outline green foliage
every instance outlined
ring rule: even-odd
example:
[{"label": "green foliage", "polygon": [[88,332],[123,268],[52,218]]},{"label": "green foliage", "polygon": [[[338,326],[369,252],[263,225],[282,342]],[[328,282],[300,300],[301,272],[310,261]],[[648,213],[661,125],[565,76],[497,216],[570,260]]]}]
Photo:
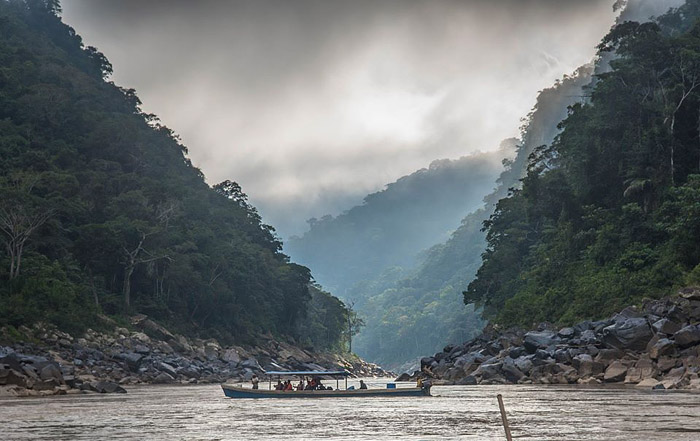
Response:
[{"label": "green foliage", "polygon": [[[615,51],[619,58],[611,62],[611,71],[599,75],[589,102],[574,105],[561,125],[563,131],[551,145],[534,151],[521,187],[499,201],[493,214],[485,224],[488,244],[482,266],[464,294],[465,302],[483,306],[486,317],[504,325],[530,325],[541,320],[565,323],[608,315],[625,306],[668,293],[673,287],[696,280],[696,269],[700,261],[700,196],[699,187],[700,157],[700,25],[697,21],[684,32],[673,32],[668,23],[688,23],[687,15],[677,21],[679,11],[672,11],[657,23],[623,23],[612,29],[599,46],[601,52]],[[693,0],[681,9],[686,12],[698,7],[699,1]]]},{"label": "green foliage", "polygon": [[[31,220],[45,212],[45,219],[25,235],[23,246],[10,253],[11,235],[3,235],[6,247],[0,253],[0,324],[22,325],[44,320],[71,331],[94,325],[97,313],[119,315],[143,312],[181,331],[252,343],[262,332],[290,338],[305,338],[324,347],[338,347],[344,327],[331,320],[314,327],[314,332],[302,331],[309,308],[325,308],[335,317],[346,313],[341,303],[329,296],[323,302],[309,294],[310,272],[306,267],[290,264],[272,227],[265,225],[237,183],[226,181],[210,189],[185,155],[186,150],[172,130],[160,124],[156,116],[143,113],[134,90],[121,88],[106,80],[112,69],[106,58],[93,47],[85,47],[76,32],[59,20],[60,4],[54,0],[13,0],[0,3],[0,213]],[[16,275],[17,252],[22,254],[21,269]]]},{"label": "green foliage", "polygon": [[347,348],[347,331],[348,317],[351,313],[341,301],[329,293],[324,291],[318,285],[314,284],[309,287],[311,297],[304,315],[304,320],[300,323],[298,331],[299,340],[303,345],[311,347],[317,350],[322,350],[338,352],[345,352]]}]

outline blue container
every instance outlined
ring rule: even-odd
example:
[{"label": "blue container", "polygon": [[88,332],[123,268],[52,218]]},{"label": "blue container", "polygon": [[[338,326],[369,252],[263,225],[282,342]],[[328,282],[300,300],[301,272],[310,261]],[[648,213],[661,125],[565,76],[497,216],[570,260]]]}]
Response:
[{"label": "blue container", "polygon": [[394,383],[387,383],[387,389],[396,389],[396,384]]}]

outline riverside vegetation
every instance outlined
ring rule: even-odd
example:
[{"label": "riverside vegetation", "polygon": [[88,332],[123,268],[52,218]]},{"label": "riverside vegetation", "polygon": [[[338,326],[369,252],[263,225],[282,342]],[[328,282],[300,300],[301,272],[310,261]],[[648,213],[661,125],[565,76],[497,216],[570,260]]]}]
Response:
[{"label": "riverside vegetation", "polygon": [[[25,396],[91,393],[126,393],[123,386],[139,384],[196,384],[249,381],[254,374],[264,379],[263,370],[347,370],[358,376],[389,376],[379,366],[365,362],[354,355],[305,350],[287,342],[276,339],[271,335],[263,335],[255,345],[223,345],[215,339],[192,338],[173,333],[143,315],[131,316],[129,323],[131,330],[117,325],[110,331],[97,331],[89,329],[77,338],[50,325],[36,323],[32,327],[20,326],[22,342],[0,348],[0,396]],[[0,338],[7,339],[7,335],[0,334]]]},{"label": "riverside vegetation", "polygon": [[[354,343],[360,355],[393,368],[445,346],[478,335],[486,320],[528,326],[534,321],[554,321],[570,324],[582,319],[603,317],[645,298],[670,294],[676,287],[695,282],[685,277],[698,262],[690,249],[672,257],[675,242],[697,243],[693,223],[679,224],[680,217],[665,210],[683,207],[692,212],[693,182],[697,161],[697,90],[693,85],[695,46],[692,28],[699,11],[695,0],[651,23],[633,23],[666,13],[665,2],[654,0],[615,2],[619,9],[618,27],[601,46],[598,58],[540,93],[532,112],[525,118],[514,158],[504,161],[505,168],[496,182],[496,189],[485,197],[483,208],[468,214],[446,242],[431,247],[411,263],[372,260],[382,255],[387,243],[382,220],[390,217],[396,224],[411,225],[415,220],[376,197],[338,217],[315,224],[309,233],[296,241],[305,244],[333,244],[333,235],[350,236],[371,252],[359,256],[349,253],[358,262],[373,262],[373,274],[363,274],[348,283],[346,270],[322,247],[316,256],[295,243],[292,253],[300,252],[309,263],[322,259],[325,279],[343,286],[338,292],[344,298],[357,300],[355,307],[367,324]],[[422,201],[422,190],[416,186],[417,198],[405,198],[430,210],[433,206]],[[391,184],[382,195],[402,198]],[[544,154],[552,159],[531,165]],[[671,161],[675,169],[673,185],[670,178]],[[673,131],[669,112],[676,111]],[[634,55],[626,51],[634,39]],[[482,221],[489,221],[489,229],[482,231]],[[644,197],[656,201],[644,206]],[[464,304],[461,294],[469,286]],[[471,185],[466,179],[454,185]],[[484,262],[480,254],[488,247]],[[637,217],[635,206],[643,213]]]},{"label": "riverside vegetation", "polygon": [[[58,0],[4,0],[0,2],[0,290],[1,343],[17,349],[20,364],[10,363],[0,376],[6,384],[14,373],[28,373],[35,385],[37,372],[18,370],[34,363],[63,360],[82,374],[83,367],[73,363],[79,351],[101,351],[95,356],[96,376],[124,380],[120,370],[131,367],[132,355],[118,363],[119,353],[136,350],[130,317],[141,314],[183,336],[192,348],[194,341],[216,341],[223,347],[248,347],[243,353],[256,354],[272,341],[301,348],[299,353],[347,352],[348,326],[355,316],[341,301],[314,285],[310,269],[290,262],[274,229],[265,224],[238,184],[228,180],[210,187],[187,157],[187,150],[174,132],[162,124],[155,115],[143,113],[135,90],[121,88],[108,80],[113,66],[95,47],[85,46],[74,30],[61,21]],[[194,361],[193,352],[159,344],[142,353],[142,367],[173,363],[169,375],[180,380],[180,356]],[[60,338],[58,346],[34,333],[44,327],[75,336],[75,340]],[[34,359],[40,348],[14,344],[24,339],[49,345],[43,359]],[[215,369],[219,378],[239,374],[235,367]],[[153,374],[133,372],[137,381],[151,381]],[[98,340],[110,347],[93,347]],[[5,349],[4,360],[15,357]],[[110,349],[114,338],[120,346]]]},{"label": "riverside vegetation", "polygon": [[682,289],[679,296],[647,301],[641,308],[629,307],[610,318],[594,321],[583,321],[572,326],[558,329],[548,323],[542,323],[534,330],[526,331],[518,327],[500,331],[490,327],[477,338],[459,345],[449,345],[433,356],[421,358],[421,369],[411,375],[403,374],[398,380],[409,380],[419,378],[431,379],[435,384],[572,384],[595,385],[606,383],[622,383],[650,389],[689,389],[700,390],[700,288]]},{"label": "riverside vegetation", "polygon": [[[598,73],[586,101],[572,106],[553,143],[533,150],[522,185],[497,202],[495,211],[485,223],[487,246],[482,265],[464,295],[465,303],[478,305],[491,323],[489,331],[474,341],[449,348],[421,364],[447,380],[471,382],[624,382],[669,387],[698,387],[700,327],[700,240],[700,20],[700,1],[690,1],[649,23],[624,22],[613,28],[598,47],[602,54],[616,53],[608,70]],[[529,332],[522,331],[539,322],[554,322],[560,329],[543,324]],[[683,286],[680,297],[666,297]]]}]

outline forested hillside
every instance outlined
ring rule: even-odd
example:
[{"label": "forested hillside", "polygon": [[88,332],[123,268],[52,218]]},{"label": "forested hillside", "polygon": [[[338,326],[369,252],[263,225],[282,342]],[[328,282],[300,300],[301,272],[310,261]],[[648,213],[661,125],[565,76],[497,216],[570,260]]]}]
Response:
[{"label": "forested hillside", "polygon": [[598,46],[601,53],[615,53],[610,70],[599,75],[588,101],[574,105],[561,125],[563,131],[550,146],[538,149],[531,159],[522,187],[498,202],[494,215],[486,222],[488,247],[481,267],[465,295],[465,302],[483,306],[487,317],[502,325],[526,325],[545,320],[563,323],[603,316],[648,297],[659,297],[670,293],[675,286],[700,283],[700,122],[700,1],[693,0],[650,23],[624,22],[613,29]]},{"label": "forested hillside", "polygon": [[3,247],[0,256],[0,325],[26,325],[43,319],[71,331],[99,325],[99,314],[117,317],[142,312],[188,334],[215,336],[229,341],[252,342],[264,332],[324,348],[338,347],[348,312],[339,300],[309,285],[311,278],[308,268],[290,263],[273,228],[264,223],[239,186],[230,180],[209,188],[201,172],[187,160],[187,151],[173,131],[162,125],[156,116],[142,112],[135,91],[107,82],[112,66],[98,50],[84,45],[73,29],[61,22],[57,0],[4,0],[0,2],[0,235]]},{"label": "forested hillside", "polygon": [[485,205],[466,216],[447,241],[429,248],[417,267],[399,273],[388,271],[379,278],[359,283],[351,289],[349,295],[364,300],[358,304],[358,310],[365,320],[366,326],[358,337],[355,346],[362,356],[388,365],[413,360],[424,354],[433,353],[449,343],[463,341],[479,333],[485,323],[471,306],[464,308],[461,292],[473,278],[481,263],[481,255],[486,245],[482,224],[492,212],[495,202],[508,192],[508,188],[517,186],[525,171],[528,156],[540,145],[551,143],[558,132],[557,123],[566,116],[567,106],[582,99],[584,86],[590,83],[592,66],[579,68],[572,76],[566,76],[552,87],[540,92],[535,105],[524,123],[514,159],[505,161],[506,167],[498,179],[496,188],[484,198]]},{"label": "forested hillside", "polygon": [[366,196],[363,203],[335,217],[329,215],[308,221],[310,228],[302,237],[292,237],[285,245],[285,250],[297,261],[314,269],[315,279],[325,287],[344,298],[357,281],[374,279],[390,268],[409,269],[419,260],[419,254],[436,243],[444,242],[459,224],[459,219],[480,206],[483,195],[492,190],[501,167],[501,160],[513,152],[513,140],[504,141],[500,151],[474,154],[455,160],[435,160],[428,168],[419,170],[390,184],[383,190]]}]

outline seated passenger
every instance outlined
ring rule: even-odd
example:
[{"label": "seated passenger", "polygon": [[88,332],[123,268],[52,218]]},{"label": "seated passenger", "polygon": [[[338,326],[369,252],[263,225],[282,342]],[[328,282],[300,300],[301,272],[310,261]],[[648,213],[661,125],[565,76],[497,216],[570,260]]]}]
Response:
[{"label": "seated passenger", "polygon": [[287,391],[292,391],[293,389],[293,388],[292,384],[290,380],[287,380],[285,384],[284,390]]},{"label": "seated passenger", "polygon": [[367,389],[367,385],[365,384],[363,380],[360,380],[360,385],[359,389]]},{"label": "seated passenger", "polygon": [[284,390],[284,384],[280,381],[282,380],[278,380],[278,382],[275,386],[275,390]]}]

